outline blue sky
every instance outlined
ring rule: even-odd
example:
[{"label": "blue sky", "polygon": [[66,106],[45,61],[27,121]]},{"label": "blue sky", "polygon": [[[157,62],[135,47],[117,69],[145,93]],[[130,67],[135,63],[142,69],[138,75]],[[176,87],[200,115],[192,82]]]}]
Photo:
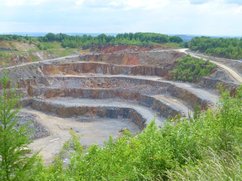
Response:
[{"label": "blue sky", "polygon": [[0,33],[13,32],[61,32],[65,33],[69,32],[80,33],[102,33],[137,32],[156,32],[170,34],[184,34],[207,35],[213,35],[242,36],[242,0],[0,0]]}]

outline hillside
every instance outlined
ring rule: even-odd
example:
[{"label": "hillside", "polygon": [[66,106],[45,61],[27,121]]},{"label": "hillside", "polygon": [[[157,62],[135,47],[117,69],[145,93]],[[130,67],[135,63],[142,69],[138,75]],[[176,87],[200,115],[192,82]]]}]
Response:
[{"label": "hillside", "polygon": [[[0,40],[0,67],[15,65],[20,64],[26,62],[31,62],[60,57],[69,55],[78,54],[82,51],[81,50],[76,48],[63,48],[59,42],[43,43],[36,40],[30,41],[4,40]],[[47,48],[42,48],[45,47]]]}]

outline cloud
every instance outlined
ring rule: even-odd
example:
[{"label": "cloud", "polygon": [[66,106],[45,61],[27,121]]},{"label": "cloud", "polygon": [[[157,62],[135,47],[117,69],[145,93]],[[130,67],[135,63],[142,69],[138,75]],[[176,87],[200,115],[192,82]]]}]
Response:
[{"label": "cloud", "polygon": [[190,0],[188,1],[192,4],[203,4],[209,2],[209,0]]},{"label": "cloud", "polygon": [[235,4],[242,5],[242,0],[225,0],[226,4],[227,3]]},{"label": "cloud", "polygon": [[242,6],[235,0],[33,0],[29,1],[25,0],[0,0],[0,14],[1,32],[8,32],[25,31],[34,32],[38,31],[51,32],[49,31],[58,32],[107,32],[111,33],[120,32],[127,32],[148,31],[173,34],[193,34],[216,35],[241,35],[242,24],[240,23],[242,15]]},{"label": "cloud", "polygon": [[170,1],[168,0],[148,0],[150,1],[144,0],[30,0],[32,1],[26,0],[0,0],[0,3],[5,6],[13,7],[18,6],[33,6],[45,4],[50,4],[55,6],[55,4],[66,2],[67,3],[68,1],[69,6],[74,6],[94,8],[113,8],[132,9],[140,8],[143,9],[150,9],[163,6],[163,5],[168,3]]},{"label": "cloud", "polygon": [[24,0],[1,0],[4,2],[1,2],[2,5],[11,6],[9,7],[13,6],[11,7],[16,6],[24,6],[28,5],[26,6],[35,5],[39,5],[43,3],[48,2],[48,0],[30,0],[32,1]]},{"label": "cloud", "polygon": [[222,4],[233,4],[242,5],[242,0],[190,0],[188,1],[192,4],[202,4],[212,2],[214,2]]},{"label": "cloud", "polygon": [[127,10],[132,9],[152,9],[166,5],[169,1],[170,0],[161,0],[163,1],[157,0],[148,0],[150,1],[144,0],[76,0],[75,3],[76,5],[81,6],[93,8],[114,8],[114,9],[118,8]]}]

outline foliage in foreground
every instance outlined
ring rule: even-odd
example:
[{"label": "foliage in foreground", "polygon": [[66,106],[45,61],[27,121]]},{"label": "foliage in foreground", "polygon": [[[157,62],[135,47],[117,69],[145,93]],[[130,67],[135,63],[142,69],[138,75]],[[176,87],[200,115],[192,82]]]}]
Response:
[{"label": "foliage in foreground", "polygon": [[9,79],[5,76],[3,76],[0,81],[0,88],[1,86],[0,95],[0,180],[4,181],[17,180],[26,180],[29,175],[31,171],[32,166],[36,160],[36,156],[27,156],[27,146],[30,142],[28,135],[27,127],[24,125],[18,125],[17,115],[18,111],[17,107],[19,102],[19,97],[13,89],[9,89]]},{"label": "foliage in foreground", "polygon": [[199,80],[204,76],[206,76],[212,73],[212,72],[216,66],[208,61],[206,61],[196,58],[191,57],[191,56],[188,55],[178,59],[176,65],[172,71],[172,75],[173,79],[178,80],[184,81],[195,82]]},{"label": "foliage in foreground", "polygon": [[[18,164],[17,170],[10,170],[11,176],[14,180],[54,181],[96,180],[240,180],[242,177],[241,167],[242,157],[242,87],[239,87],[236,97],[229,97],[229,93],[223,93],[219,108],[215,111],[208,110],[200,115],[193,119],[187,120],[174,119],[169,122],[162,128],[157,128],[153,121],[145,130],[136,136],[132,136],[129,132],[125,132],[121,137],[116,140],[111,139],[102,147],[94,145],[87,150],[83,149],[79,142],[79,138],[74,134],[72,139],[66,145],[60,156],[56,158],[55,162],[49,166],[45,166],[35,158],[32,167],[21,167],[23,163],[27,163],[29,159],[21,151],[21,157],[11,157],[15,166]],[[0,143],[0,150],[4,150],[4,144],[11,144],[13,137],[8,137],[5,141]],[[17,144],[9,153],[14,156],[15,150],[21,150],[23,144]],[[70,163],[65,165],[61,159],[67,155],[70,155]],[[21,140],[27,138],[20,134],[14,129],[10,128],[17,137]],[[1,166],[1,177],[4,172],[5,167]],[[4,132],[1,130],[1,140]],[[0,180],[7,180],[5,176]]]}]

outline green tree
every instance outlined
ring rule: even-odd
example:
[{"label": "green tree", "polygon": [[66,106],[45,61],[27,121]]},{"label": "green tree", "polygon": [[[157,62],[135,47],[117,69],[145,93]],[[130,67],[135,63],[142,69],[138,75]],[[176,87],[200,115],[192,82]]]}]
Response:
[{"label": "green tree", "polygon": [[206,76],[212,73],[216,66],[208,61],[205,61],[200,59],[194,58],[190,56],[185,56],[177,60],[177,62],[176,65],[171,72],[173,79],[176,80],[186,81],[193,82],[199,81],[203,76]]},{"label": "green tree", "polygon": [[27,155],[28,153],[27,146],[30,142],[26,125],[19,125],[17,119],[17,115],[19,111],[18,107],[19,103],[19,96],[17,95],[15,90],[10,88],[10,82],[7,76],[3,76],[0,81],[0,87],[2,88],[0,91],[0,181],[21,180],[28,180],[30,170],[34,162],[36,157],[35,155],[31,156]]},{"label": "green tree", "polygon": [[188,43],[188,47],[192,50],[197,51],[199,51],[206,54],[215,56],[228,58],[233,59],[241,59],[242,57],[242,39],[236,38],[221,38],[201,37],[195,37]]}]

